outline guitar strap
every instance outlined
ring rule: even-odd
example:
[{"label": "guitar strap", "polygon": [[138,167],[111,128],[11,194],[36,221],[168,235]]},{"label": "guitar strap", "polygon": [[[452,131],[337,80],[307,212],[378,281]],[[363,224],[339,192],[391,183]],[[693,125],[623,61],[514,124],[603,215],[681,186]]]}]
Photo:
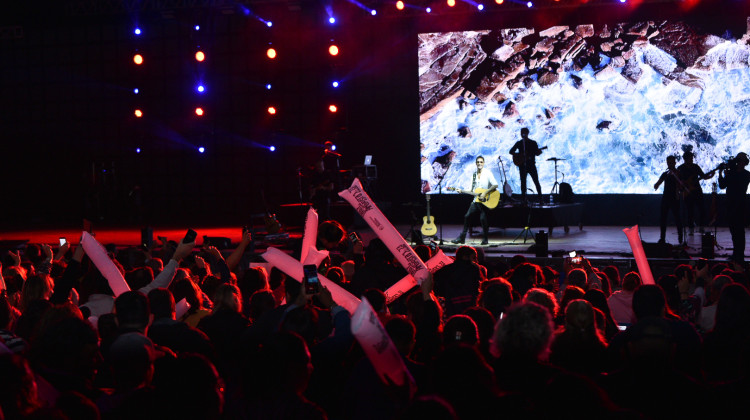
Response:
[{"label": "guitar strap", "polygon": [[476,187],[476,178],[477,174],[478,173],[474,172],[473,177],[471,191],[474,191]]}]

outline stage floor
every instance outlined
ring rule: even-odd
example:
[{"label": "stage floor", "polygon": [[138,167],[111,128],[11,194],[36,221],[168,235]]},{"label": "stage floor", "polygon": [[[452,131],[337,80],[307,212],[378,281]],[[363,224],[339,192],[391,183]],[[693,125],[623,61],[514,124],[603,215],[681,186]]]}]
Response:
[{"label": "stage floor", "polygon": [[[625,226],[585,226],[581,229],[575,225],[567,233],[560,227],[555,229],[548,239],[549,256],[558,257],[574,249],[590,258],[627,258],[632,256],[628,241],[622,230]],[[524,241],[522,228],[490,228],[490,245],[481,246],[481,229],[475,226],[474,233],[466,238],[466,244],[482,248],[487,257],[500,256],[506,257],[518,254],[534,256],[534,235],[541,229],[537,228],[528,231],[528,237]],[[50,229],[6,231],[0,232],[0,247],[6,249],[21,241],[56,244],[62,235],[75,245],[79,240],[82,231],[68,228],[59,230]],[[114,244],[120,247],[139,245],[141,240],[140,228],[100,228],[95,231],[97,239],[104,244]],[[193,227],[198,233],[198,245],[202,245],[204,236],[229,238],[233,244],[241,240],[241,227]],[[732,251],[732,245],[728,228],[721,227],[716,232],[715,260],[728,259]],[[680,254],[680,258],[696,258],[702,255],[702,235],[696,231],[694,236],[687,235],[687,245]],[[452,254],[457,246],[450,243],[460,233],[461,225],[442,225],[443,248],[448,254]],[[650,242],[658,250],[665,250],[655,245],[659,238],[659,228],[655,226],[642,226],[640,235],[648,248]],[[164,228],[153,226],[154,241],[159,236],[165,236],[171,240],[179,240],[184,236],[186,229]],[[366,244],[374,235],[369,228],[355,228]],[[675,228],[669,228],[666,242],[673,244],[677,244],[677,234]],[[407,240],[413,243],[408,226],[398,225],[397,228]],[[440,243],[440,236],[424,238],[426,244],[430,240]],[[291,236],[300,236],[302,232],[298,228],[289,232]],[[675,258],[676,255],[657,256],[657,258]],[[671,252],[677,253],[673,246]],[[441,231],[438,225],[438,236]]]}]

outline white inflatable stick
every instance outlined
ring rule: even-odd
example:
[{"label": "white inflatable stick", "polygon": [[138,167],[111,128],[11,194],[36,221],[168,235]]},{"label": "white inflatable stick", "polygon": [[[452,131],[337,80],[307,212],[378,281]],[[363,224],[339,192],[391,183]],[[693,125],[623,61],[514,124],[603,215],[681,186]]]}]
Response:
[{"label": "white inflatable stick", "polygon": [[[416,279],[412,275],[407,275],[385,291],[387,305],[391,303],[399,297],[413,288],[414,286],[421,285],[421,279]],[[453,258],[446,255],[440,250],[426,262],[426,266],[431,273],[435,273],[439,269],[453,262]]]},{"label": "white inflatable stick", "polygon": [[359,306],[352,317],[351,324],[352,332],[383,382],[387,384],[391,382],[399,386],[405,385],[405,377],[413,388],[414,382],[401,357],[367,299],[363,298]]},{"label": "white inflatable stick", "polygon": [[[271,247],[261,256],[268,262],[299,282],[302,282],[303,276],[303,265],[298,261],[284,252],[276,248]],[[319,279],[322,285],[327,288],[335,302],[347,310],[351,315],[356,310],[360,303],[360,300],[337,284],[322,275],[318,275]]]},{"label": "white inflatable stick", "polygon": [[302,244],[300,261],[304,264],[309,264],[304,261],[306,261],[309,250],[314,250],[316,247],[318,224],[318,213],[311,207],[308,211],[305,224],[305,227]]},{"label": "white inflatable stick", "polygon": [[84,231],[82,237],[81,244],[87,254],[97,268],[106,279],[116,298],[124,292],[131,291],[122,274],[117,267],[112,261],[103,246],[89,233]]},{"label": "white inflatable stick", "polygon": [[[379,209],[363,189],[359,180],[355,179],[349,188],[339,192],[339,195],[352,205],[360,216],[365,220],[373,231],[384,243],[411,276],[418,278],[426,276],[427,268],[411,247]],[[424,272],[418,275],[420,271]]]}]

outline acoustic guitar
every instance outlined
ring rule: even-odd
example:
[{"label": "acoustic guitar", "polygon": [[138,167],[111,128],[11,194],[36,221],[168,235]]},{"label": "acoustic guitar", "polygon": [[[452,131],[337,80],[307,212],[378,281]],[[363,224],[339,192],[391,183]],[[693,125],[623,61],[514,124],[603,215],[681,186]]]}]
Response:
[{"label": "acoustic guitar", "polygon": [[[525,165],[526,159],[526,154],[522,151],[524,150],[519,150],[518,152],[512,155],[513,157],[513,162],[516,166],[521,167]],[[544,147],[539,148],[540,151],[548,148],[548,146],[544,146]]]},{"label": "acoustic guitar", "polygon": [[483,198],[479,196],[489,190],[481,188],[476,188],[472,191],[462,189],[453,187],[446,188],[451,191],[454,191],[459,193],[472,195],[475,197],[473,201],[483,205],[490,209],[496,208],[499,203],[500,199],[500,191],[494,190]]},{"label": "acoustic guitar", "polygon": [[430,211],[430,195],[426,195],[426,216],[423,217],[423,224],[421,228],[421,233],[425,236],[434,236],[437,232],[437,228],[434,222],[434,216],[431,216]]}]

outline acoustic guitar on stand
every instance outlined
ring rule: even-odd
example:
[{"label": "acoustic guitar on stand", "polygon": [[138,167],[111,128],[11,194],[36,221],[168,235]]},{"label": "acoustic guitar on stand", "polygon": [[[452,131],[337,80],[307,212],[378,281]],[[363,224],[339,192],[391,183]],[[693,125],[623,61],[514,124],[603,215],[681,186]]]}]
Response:
[{"label": "acoustic guitar on stand", "polygon": [[475,197],[473,201],[483,205],[490,209],[496,208],[499,203],[500,199],[500,191],[494,190],[488,194],[484,198],[480,198],[480,195],[488,191],[487,189],[480,188],[476,188],[472,191],[462,189],[453,187],[446,188],[451,191],[454,191],[459,193],[472,195]]},{"label": "acoustic guitar on stand", "polygon": [[426,216],[423,216],[423,224],[421,228],[421,233],[425,236],[434,236],[437,232],[437,228],[434,222],[434,216],[431,216],[430,211],[430,195],[426,195]]}]

